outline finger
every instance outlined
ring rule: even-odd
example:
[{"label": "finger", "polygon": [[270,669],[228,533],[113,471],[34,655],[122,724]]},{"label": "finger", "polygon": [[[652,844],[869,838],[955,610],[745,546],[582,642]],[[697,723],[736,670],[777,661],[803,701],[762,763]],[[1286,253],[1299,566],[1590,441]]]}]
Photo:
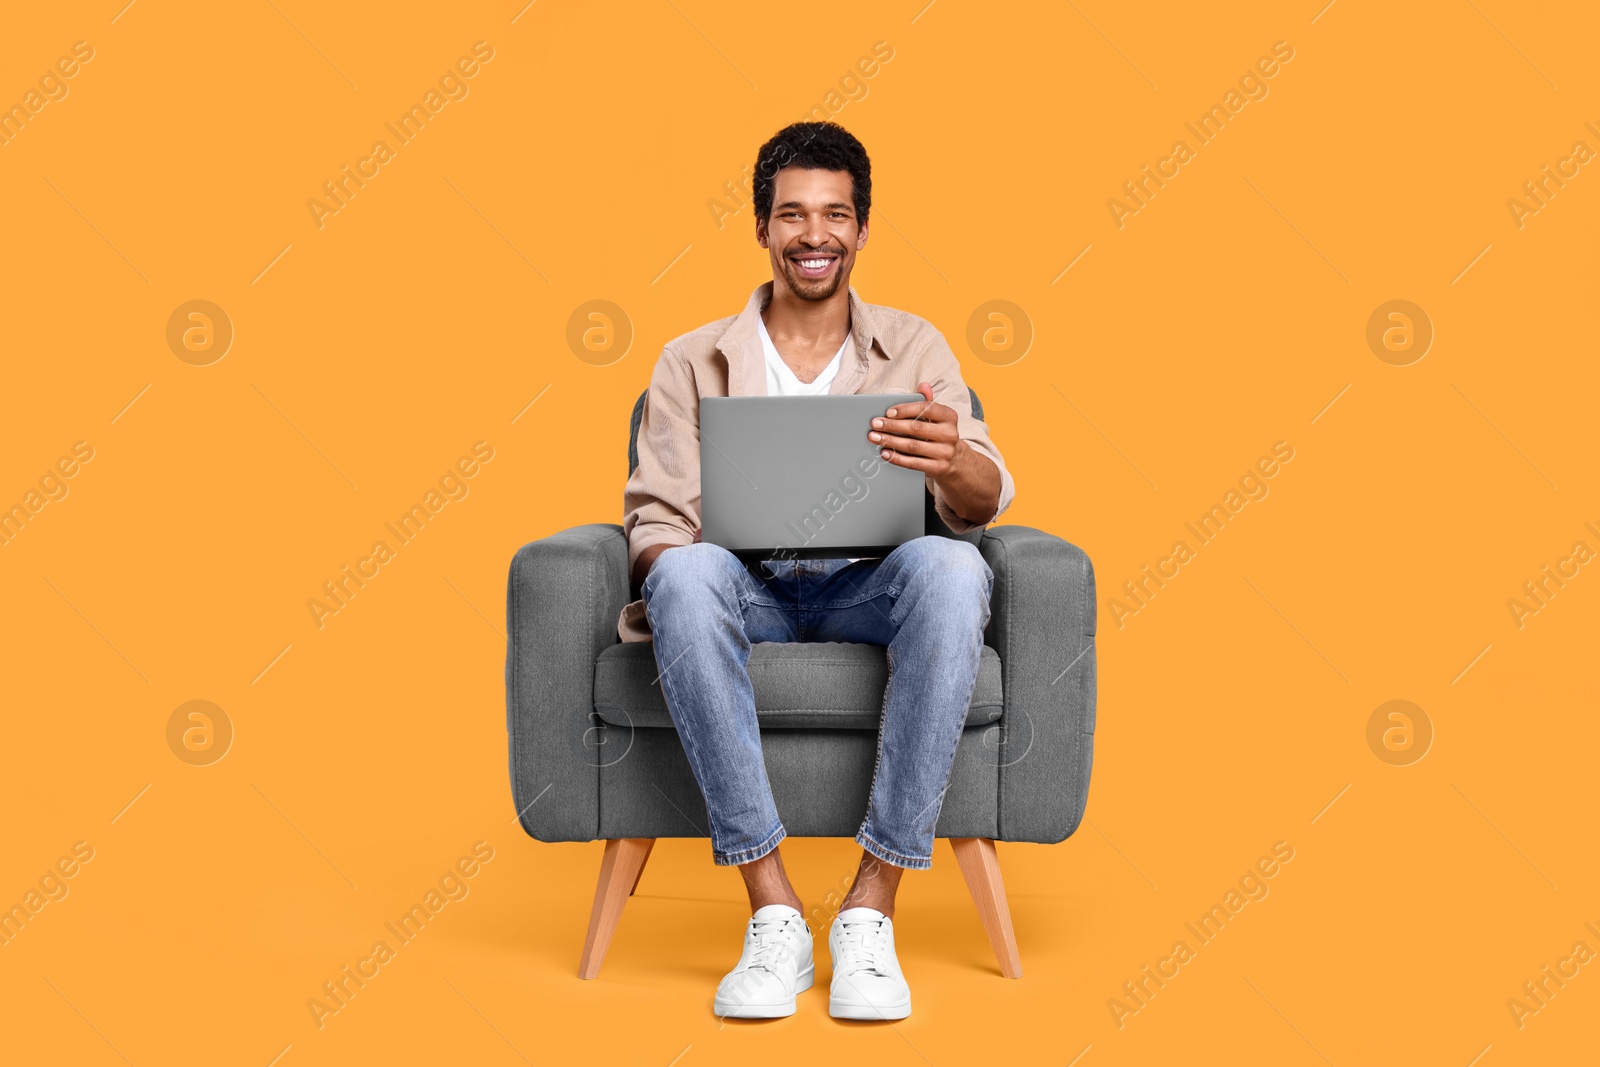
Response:
[{"label": "finger", "polygon": [[889,417],[898,417],[920,419],[930,410],[941,406],[932,401],[930,394],[926,400],[918,402],[914,401],[892,407],[885,413]]},{"label": "finger", "polygon": [[903,437],[887,437],[878,443],[882,449],[891,449],[900,453],[916,455],[936,459],[953,460],[956,450],[954,442],[939,442]]},{"label": "finger", "polygon": [[937,423],[957,424],[958,414],[954,409],[942,404],[935,403],[930,405],[911,405],[892,410],[898,413],[884,417],[890,419],[897,419],[922,426],[930,422]]},{"label": "finger", "polygon": [[943,456],[953,460],[960,443],[958,439],[944,440],[929,440],[922,438],[880,434],[878,435],[869,435],[870,443],[882,449],[887,448],[906,453],[937,457]]},{"label": "finger", "polygon": [[[922,410],[927,410],[927,406],[934,401],[933,392],[935,388],[943,379],[939,382],[931,383],[924,381],[918,383],[917,389],[925,398]],[[900,413],[913,415],[918,414],[907,407]],[[887,412],[891,417],[897,414],[897,410],[892,408]]]},{"label": "finger", "polygon": [[922,457],[903,454],[895,452],[884,451],[879,454],[884,461],[895,465],[917,470],[927,473],[933,473],[940,469],[941,465],[939,461]]},{"label": "finger", "polygon": [[948,418],[941,417],[921,420],[911,419],[873,419],[872,430],[881,433],[935,440],[954,440],[958,433],[956,420],[952,417]]},{"label": "finger", "polygon": [[923,418],[938,405],[934,403],[932,386],[926,382],[918,382],[917,390],[925,397],[925,402],[920,405],[920,409],[909,412],[913,418]]}]

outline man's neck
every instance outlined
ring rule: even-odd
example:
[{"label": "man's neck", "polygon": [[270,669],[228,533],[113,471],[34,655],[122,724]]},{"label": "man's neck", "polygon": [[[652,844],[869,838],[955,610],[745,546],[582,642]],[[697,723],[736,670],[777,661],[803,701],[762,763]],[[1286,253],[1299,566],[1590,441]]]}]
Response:
[{"label": "man's neck", "polygon": [[764,324],[775,343],[782,341],[807,349],[836,349],[843,344],[852,327],[848,286],[843,284],[832,296],[823,301],[807,301],[795,296],[781,280],[774,282],[772,298],[761,313]]}]

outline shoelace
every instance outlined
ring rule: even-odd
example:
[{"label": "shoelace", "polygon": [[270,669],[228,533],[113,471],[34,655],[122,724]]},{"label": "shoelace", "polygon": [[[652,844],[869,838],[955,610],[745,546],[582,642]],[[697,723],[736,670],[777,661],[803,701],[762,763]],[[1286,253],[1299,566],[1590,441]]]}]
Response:
[{"label": "shoelace", "polygon": [[745,969],[762,969],[776,974],[775,967],[786,958],[791,950],[783,935],[790,919],[764,921],[753,924],[751,934],[755,945]]},{"label": "shoelace", "polygon": [[840,938],[840,957],[835,969],[838,974],[850,975],[864,972],[887,977],[890,972],[879,960],[888,947],[888,939],[882,919],[842,923]]}]

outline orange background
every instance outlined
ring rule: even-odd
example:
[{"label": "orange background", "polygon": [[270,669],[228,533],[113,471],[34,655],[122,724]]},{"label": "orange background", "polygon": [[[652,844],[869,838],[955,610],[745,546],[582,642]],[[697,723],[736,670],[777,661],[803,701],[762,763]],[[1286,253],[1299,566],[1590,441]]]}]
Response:
[{"label": "orange background", "polygon": [[[597,1051],[625,1063],[817,1062],[820,1054],[959,1064],[998,1047],[1022,1062],[1104,1064],[1194,1061],[1223,1046],[1237,1063],[1575,1063],[1596,1038],[1600,969],[1589,964],[1519,1030],[1505,1002],[1600,926],[1600,865],[1593,850],[1594,655],[1600,579],[1589,564],[1519,629],[1506,602],[1600,524],[1593,432],[1597,177],[1589,164],[1520,229],[1506,202],[1600,125],[1594,14],[1582,5],[1307,3],[1129,9],[1089,0],[1056,12],[953,1],[780,7],[684,0],[605,5],[513,0],[363,10],[291,0],[223,5],[109,1],[17,9],[0,39],[0,101],[18,100],[81,39],[95,54],[0,152],[6,218],[0,504],[18,503],[78,440],[95,455],[0,553],[6,712],[0,904],[20,899],[79,840],[95,855],[0,953],[5,1059],[83,1063],[566,1062]],[[1000,846],[1026,977],[1002,981],[947,846],[904,886],[896,925],[917,1013],[895,1027],[834,1024],[822,983],[787,1022],[718,1025],[708,1001],[737,950],[744,894],[700,840],[657,847],[597,982],[574,978],[601,845],[539,845],[512,823],[503,727],[504,575],[517,546],[580,522],[619,521],[628,413],[666,339],[739,309],[768,271],[746,207],[719,229],[708,206],[775,130],[818,104],[879,40],[894,54],[835,115],[873,154],[877,203],[855,283],[865,299],[926,315],[951,339],[1019,486],[1005,521],[1046,528],[1086,548],[1101,580],[1100,721],[1087,822],[1062,846]],[[495,450],[469,488],[319,630],[305,604],[480,439]],[[319,1030],[306,1004],[478,840],[495,852],[437,919]],[[1222,933],[1120,1029],[1106,1005],[1280,839],[1296,856]],[[1228,527],[1119,630],[1109,601],[1280,439],[1296,454]],[[306,205],[480,39],[495,51],[454,100],[320,230]],[[1281,39],[1295,58],[1122,229],[1106,205]],[[1368,316],[1393,298],[1419,304],[1437,333],[1424,359],[1394,367],[1367,347]],[[594,298],[622,306],[636,335],[625,356],[598,367],[567,347],[568,315]],[[168,348],[168,317],[195,298],[221,306],[236,334],[224,359],[195,367]],[[168,718],[191,699],[220,705],[236,733],[220,762],[189,766],[167,745]],[[1396,698],[1420,706],[1435,734],[1421,761],[1394,767],[1367,746],[1368,717]],[[997,366],[966,344],[971,312],[997,298],[1024,309],[1036,336],[1024,359]],[[788,844],[788,865],[808,906],[845,885],[858,853],[849,841]]]}]

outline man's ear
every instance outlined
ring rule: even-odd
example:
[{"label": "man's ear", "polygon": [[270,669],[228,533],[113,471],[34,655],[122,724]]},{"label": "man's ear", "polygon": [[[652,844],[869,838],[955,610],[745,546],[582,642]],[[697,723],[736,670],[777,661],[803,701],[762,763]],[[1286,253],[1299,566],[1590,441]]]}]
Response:
[{"label": "man's ear", "polygon": [[856,247],[858,251],[865,247],[868,236],[868,227],[864,223],[859,230]]},{"label": "man's ear", "polygon": [[765,249],[769,247],[767,220],[759,218],[756,221],[756,233],[758,244],[761,248]]}]

